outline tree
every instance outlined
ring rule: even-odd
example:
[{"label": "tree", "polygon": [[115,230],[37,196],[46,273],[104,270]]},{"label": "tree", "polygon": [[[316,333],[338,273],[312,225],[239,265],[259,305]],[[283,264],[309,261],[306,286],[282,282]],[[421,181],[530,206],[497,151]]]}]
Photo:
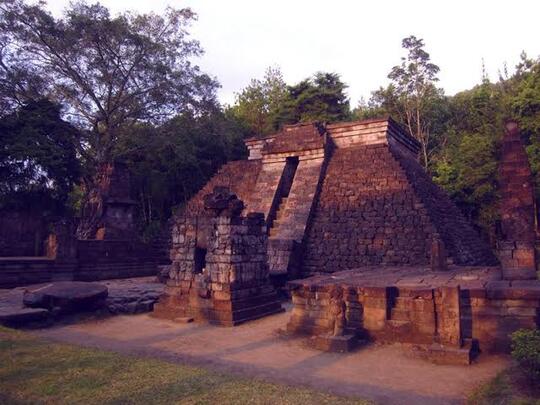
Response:
[{"label": "tree", "polygon": [[393,105],[391,109],[397,111],[401,121],[406,125],[410,133],[420,142],[423,164],[427,169],[430,159],[430,144],[432,133],[432,122],[429,111],[435,102],[443,97],[443,92],[434,85],[438,81],[437,74],[440,70],[438,66],[430,62],[430,56],[424,49],[424,41],[414,36],[410,36],[402,40],[402,46],[407,52],[400,65],[394,66],[388,76],[391,81],[391,85],[386,91],[392,94],[393,100],[382,94],[383,90],[379,90],[381,96]]},{"label": "tree", "polygon": [[481,84],[471,89],[457,94],[449,99],[449,115],[446,121],[447,128],[443,137],[448,140],[445,147],[437,151],[432,160],[432,169],[435,181],[444,187],[469,219],[493,239],[495,235],[495,225],[498,218],[498,192],[497,175],[499,142],[504,130],[502,125],[506,112],[503,90],[500,85],[491,83],[484,75]]},{"label": "tree", "polygon": [[517,71],[512,81],[513,91],[508,98],[509,109],[512,116],[519,122],[521,133],[527,145],[527,150],[536,185],[536,196],[540,199],[540,60],[533,61],[522,54],[522,61],[517,67]]},{"label": "tree", "polygon": [[328,122],[334,122],[346,120],[350,117],[350,107],[348,98],[345,92],[347,87],[341,80],[339,75],[335,73],[326,73],[320,72],[315,74],[313,78],[309,78],[287,88],[288,93],[286,98],[280,107],[274,121],[274,127],[278,128],[284,124],[293,124],[299,122],[321,121]]},{"label": "tree", "polygon": [[164,16],[152,14],[141,15],[125,13],[112,17],[107,9],[99,4],[89,5],[83,2],[72,3],[62,18],[56,19],[43,8],[43,2],[36,5],[25,4],[24,0],[0,0],[0,36],[3,46],[1,52],[4,83],[9,76],[23,73],[28,77],[41,77],[44,94],[65,106],[67,117],[80,128],[86,130],[87,137],[80,151],[95,167],[112,159],[112,152],[120,131],[139,122],[161,123],[182,111],[196,111],[202,103],[213,102],[216,83],[190,62],[190,58],[203,53],[198,42],[189,38],[186,27],[196,16],[189,8],[179,10],[168,8]]},{"label": "tree", "polygon": [[77,157],[76,148],[79,138],[77,130],[60,118],[60,108],[47,100],[41,100],[36,102],[31,102],[9,115],[3,117],[0,122],[0,206],[5,207],[31,209],[39,206],[42,212],[61,213],[65,211],[68,198],[73,186],[79,179],[81,169]]},{"label": "tree", "polygon": [[139,219],[143,235],[148,236],[171,215],[175,207],[185,204],[227,160],[243,158],[246,152],[243,140],[246,131],[236,117],[223,113],[217,106],[195,116],[187,112],[177,116],[159,127],[148,125],[140,125],[129,131],[120,135],[115,154],[128,164],[132,177],[133,196],[137,199],[140,214]]},{"label": "tree", "polygon": [[[42,3],[31,5],[22,0],[0,0],[0,37],[5,45],[1,52],[5,72],[25,72],[23,77],[41,78],[42,90],[46,96],[65,106],[65,114],[85,135],[79,151],[88,168],[84,181],[85,200],[95,188],[93,170],[113,161],[113,153],[121,132],[126,132],[140,124],[159,124],[182,112],[196,113],[208,104],[214,105],[216,82],[198,69],[190,59],[203,53],[198,42],[190,39],[186,28],[196,15],[189,9],[167,9],[164,16],[153,14],[137,15],[128,12],[112,17],[107,9],[99,4],[89,5],[83,2],[72,3],[61,18],[57,19],[45,10]],[[78,235],[83,238],[90,236],[92,224],[96,223],[97,218],[84,218],[79,222]]]},{"label": "tree", "polygon": [[249,85],[236,95],[235,105],[231,108],[231,112],[239,119],[245,122],[253,136],[262,136],[270,133],[276,130],[273,124],[274,118],[287,95],[287,89],[280,70],[276,68],[269,67],[266,71],[263,80],[252,79]]}]

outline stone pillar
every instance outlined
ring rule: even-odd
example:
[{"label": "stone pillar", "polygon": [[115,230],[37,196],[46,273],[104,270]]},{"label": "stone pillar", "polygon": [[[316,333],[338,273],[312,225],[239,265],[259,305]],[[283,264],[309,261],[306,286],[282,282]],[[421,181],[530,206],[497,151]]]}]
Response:
[{"label": "stone pillar", "polygon": [[444,244],[439,236],[435,236],[432,241],[430,261],[431,265],[431,271],[444,271],[448,270],[447,263],[447,253]]},{"label": "stone pillar", "polygon": [[535,215],[534,192],[531,172],[526,152],[520,137],[518,126],[515,122],[511,121],[506,124],[506,132],[503,138],[502,147],[502,154],[499,169],[501,199],[500,206],[502,237],[498,244],[498,252],[503,271],[503,278],[508,280],[523,279],[536,279],[535,238]]},{"label": "stone pillar", "polygon": [[48,237],[46,241],[46,254],[50,259],[54,259],[58,261],[71,261],[76,260],[77,254],[77,242],[75,235],[74,228],[72,224],[66,221],[61,221],[54,224],[52,233]]},{"label": "stone pillar", "polygon": [[83,208],[81,220],[77,232],[78,239],[121,240],[132,239],[136,238],[135,213],[136,202],[130,197],[130,172],[126,165],[120,162],[101,164],[94,179],[94,188],[89,191],[88,199]]}]

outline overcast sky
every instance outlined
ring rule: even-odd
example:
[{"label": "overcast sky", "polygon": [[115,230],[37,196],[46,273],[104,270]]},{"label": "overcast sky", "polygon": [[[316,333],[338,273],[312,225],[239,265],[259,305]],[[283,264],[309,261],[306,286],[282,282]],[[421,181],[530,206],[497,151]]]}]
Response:
[{"label": "overcast sky", "polygon": [[[481,78],[483,57],[490,78],[495,81],[505,62],[512,72],[522,50],[535,57],[540,56],[540,0],[490,1],[460,0],[444,1],[396,0],[346,1],[342,0],[326,1],[273,0],[269,1],[243,0],[101,0],[114,12],[130,9],[142,12],[160,12],[168,5],[178,8],[191,7],[199,16],[191,28],[191,32],[205,50],[205,54],[198,62],[204,71],[217,78],[222,86],[218,94],[222,103],[233,103],[235,94],[248,84],[251,78],[262,78],[267,66],[279,66],[287,82],[292,84],[319,71],[337,72],[349,86],[348,92],[354,107],[361,97],[368,99],[372,90],[387,83],[387,75],[391,67],[399,63],[402,55],[401,40],[410,34],[423,38],[432,61],[441,67],[440,84],[449,95],[468,88],[478,83]],[[68,0],[48,0],[49,7],[56,15],[68,4]]]}]

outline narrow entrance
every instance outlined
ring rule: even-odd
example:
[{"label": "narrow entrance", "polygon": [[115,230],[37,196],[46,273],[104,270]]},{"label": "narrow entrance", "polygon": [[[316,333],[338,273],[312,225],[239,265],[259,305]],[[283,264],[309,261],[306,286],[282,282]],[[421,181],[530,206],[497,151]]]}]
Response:
[{"label": "narrow entrance", "polygon": [[195,248],[194,261],[194,274],[198,274],[202,273],[206,266],[206,259],[207,249],[197,247]]}]

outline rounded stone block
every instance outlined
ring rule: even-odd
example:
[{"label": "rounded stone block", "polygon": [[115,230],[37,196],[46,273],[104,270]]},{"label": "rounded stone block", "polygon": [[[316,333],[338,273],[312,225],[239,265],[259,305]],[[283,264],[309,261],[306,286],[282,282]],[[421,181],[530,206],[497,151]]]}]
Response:
[{"label": "rounded stone block", "polygon": [[103,304],[108,295],[108,288],[104,285],[98,283],[84,282],[67,281],[52,283],[26,291],[23,297],[23,302],[25,306],[33,308],[43,308],[48,309],[59,308],[63,312],[76,312],[94,309]]}]

